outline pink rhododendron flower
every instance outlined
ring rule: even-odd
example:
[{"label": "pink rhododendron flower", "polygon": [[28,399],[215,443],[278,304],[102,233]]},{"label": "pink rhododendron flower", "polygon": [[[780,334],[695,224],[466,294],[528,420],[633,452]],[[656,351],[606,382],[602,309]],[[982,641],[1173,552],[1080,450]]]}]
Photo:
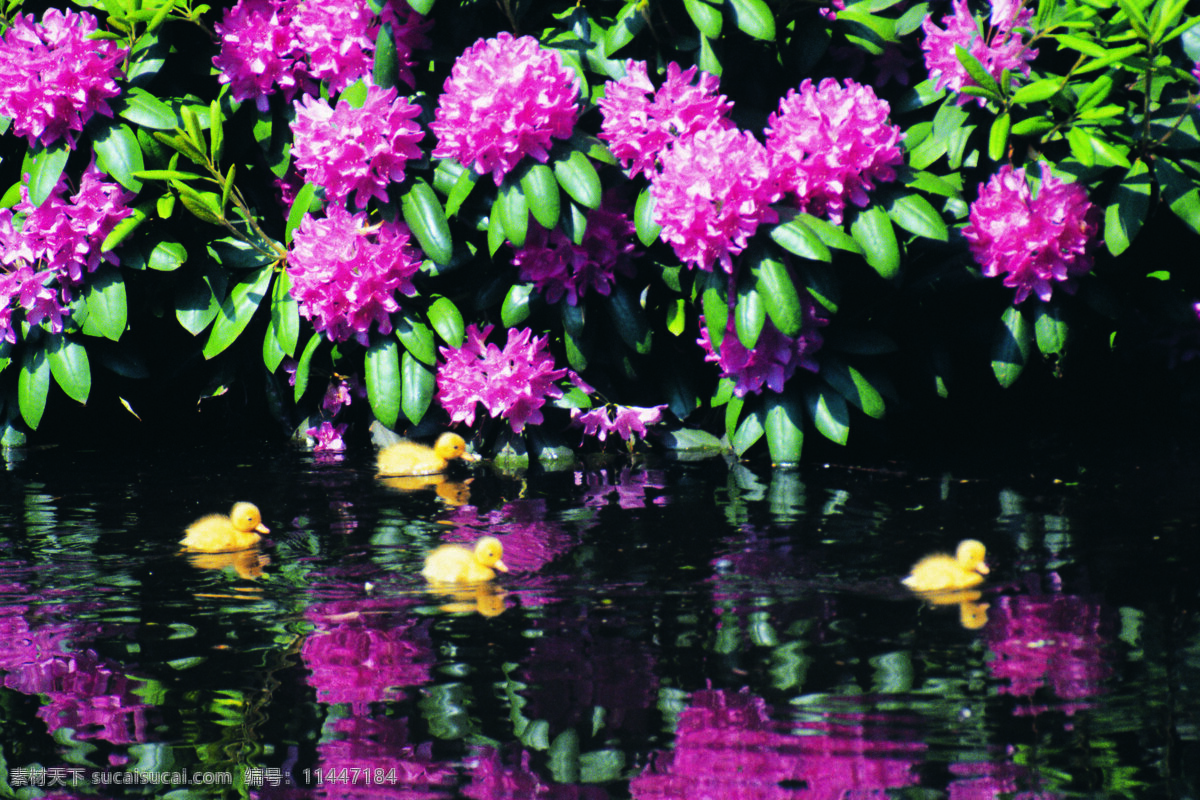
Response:
[{"label": "pink rhododendron flower", "polygon": [[1085,190],[1078,184],[1064,183],[1043,166],[1041,185],[1035,198],[1026,180],[1025,169],[1003,165],[986,185],[981,185],[978,199],[971,205],[968,225],[962,230],[973,255],[987,277],[1004,276],[1004,285],[1016,289],[1014,304],[1019,304],[1032,292],[1045,302],[1050,299],[1054,282],[1062,282],[1067,292],[1074,291],[1073,277],[1087,273],[1093,265],[1093,253],[1097,244],[1101,211],[1089,201]]},{"label": "pink rhododendron flower", "polygon": [[606,203],[586,213],[587,223],[581,244],[576,245],[569,236],[558,227],[548,231],[536,223],[530,226],[525,245],[514,253],[513,264],[519,268],[521,280],[532,281],[549,303],[556,303],[565,295],[570,305],[577,305],[579,299],[591,291],[608,297],[617,273],[632,277],[635,227],[626,214],[613,210],[610,198],[606,198]]},{"label": "pink rhododendron flower", "polygon": [[332,341],[344,341],[352,336],[366,346],[373,326],[386,335],[392,331],[390,315],[399,309],[396,293],[412,296],[417,292],[411,280],[420,267],[421,255],[410,242],[410,232],[403,223],[386,222],[368,227],[366,213],[351,214],[339,206],[331,206],[327,217],[318,219],[306,214],[294,236],[288,271],[292,279],[291,295],[300,303],[300,312]]},{"label": "pink rhododendron flower", "polygon": [[781,100],[778,113],[769,116],[766,138],[772,170],[783,190],[797,196],[802,210],[841,223],[847,201],[861,208],[868,204],[868,192],[880,182],[890,182],[896,179],[895,167],[904,161],[898,144],[902,136],[901,127],[888,123],[889,103],[877,97],[872,89],[847,79],[844,89],[834,78],[826,78],[816,87],[808,78]]},{"label": "pink rhododendron flower", "polygon": [[[932,76],[936,77],[936,88],[948,87],[955,92],[960,92],[963,86],[978,86],[958,59],[954,46],[961,46],[977,59],[994,79],[999,81],[1005,68],[1011,71],[1014,84],[1016,75],[1029,75],[1031,62],[1037,55],[1037,51],[1029,49],[1015,29],[1029,24],[1033,11],[1012,0],[997,0],[993,3],[990,34],[981,33],[978,23],[967,7],[967,0],[953,0],[953,13],[942,18],[942,29],[933,22],[932,15],[921,24],[926,35],[921,45],[925,53],[926,66]],[[982,106],[984,99],[960,93],[957,102],[962,105],[973,98]]]},{"label": "pink rhododendron flower", "polygon": [[601,138],[609,143],[611,152],[635,174],[641,173],[650,178],[656,173],[662,153],[676,141],[711,127],[729,128],[734,126],[728,117],[733,105],[724,95],[717,95],[718,78],[702,71],[695,85],[691,82],[697,73],[697,66],[682,71],[674,61],[668,65],[666,82],[657,91],[648,78],[646,63],[626,61],[626,76],[620,80],[606,82],[604,97],[597,101],[603,115]]},{"label": "pink rhododendron flower", "polygon": [[336,414],[345,406],[351,405],[355,397],[361,399],[366,397],[366,390],[355,376],[345,377],[336,374],[331,379],[321,404],[322,410],[330,414]]},{"label": "pink rhododendron flower", "polygon": [[770,206],[782,194],[771,172],[766,148],[749,133],[730,128],[725,129],[709,128],[689,138],[678,140],[663,156],[662,172],[651,181],[651,193],[655,201],[655,219],[662,227],[661,238],[670,243],[680,259],[701,269],[712,270],[718,262],[728,274],[733,270],[732,257],[743,250],[759,224],[777,222],[778,216]]},{"label": "pink rhododendron flower", "polygon": [[336,203],[343,203],[353,190],[357,206],[363,207],[370,196],[386,202],[388,184],[403,181],[407,160],[421,156],[417,143],[425,134],[414,120],[420,113],[420,108],[397,94],[396,88],[384,89],[371,85],[362,106],[358,108],[343,100],[332,109],[327,101],[307,95],[295,103],[296,115],[291,127],[294,135],[293,158],[308,181],[326,187],[326,198]]},{"label": "pink rhododendron flower", "polygon": [[571,419],[574,424],[583,428],[586,435],[593,436],[604,442],[609,433],[616,433],[625,441],[631,441],[635,434],[644,439],[647,431],[647,426],[659,423],[667,406],[639,407],[612,404],[584,412],[577,408],[571,408]]},{"label": "pink rhododendron flower", "polygon": [[730,313],[718,353],[713,347],[706,327],[702,323],[700,338],[696,341],[706,352],[705,361],[717,363],[723,376],[735,380],[734,392],[739,398],[751,393],[760,393],[765,387],[776,393],[782,392],[786,383],[799,367],[816,373],[820,367],[813,356],[823,345],[823,338],[817,329],[829,322],[818,316],[814,303],[802,297],[802,309],[804,324],[799,335],[794,338],[783,335],[768,318],[765,322],[753,349],[747,349],[741,342],[736,331],[735,315]]},{"label": "pink rhododendron flower", "polygon": [[378,21],[364,0],[309,0],[297,3],[291,24],[298,51],[306,57],[308,74],[314,79],[327,82],[331,92],[338,93],[371,71],[376,38],[379,31]]},{"label": "pink rhododendron flower", "polygon": [[521,432],[527,423],[542,423],[541,408],[547,399],[558,399],[563,393],[555,382],[568,375],[569,369],[554,369],[554,358],[548,351],[548,337],[534,337],[531,329],[510,329],[504,349],[485,342],[494,326],[488,325],[481,330],[473,324],[467,327],[467,342],[460,348],[440,347],[444,363],[437,373],[438,400],[456,422],[474,423],[476,404],[482,404],[491,417],[507,419],[514,432]]},{"label": "pink rhododendron flower", "polygon": [[101,252],[102,242],[119,222],[133,213],[127,205],[135,196],[117,184],[108,182],[93,160],[82,174],[78,191],[68,198],[65,174],[44,202],[36,207],[30,202],[27,187],[21,189],[22,201],[11,209],[0,209],[0,317],[0,339],[16,343],[16,333],[12,320],[14,303],[25,311],[25,320],[32,325],[48,324],[52,332],[60,332],[76,287],[82,285],[87,274],[95,270],[102,262],[120,263],[112,252]]},{"label": "pink rhododendron flower", "polygon": [[578,115],[579,80],[575,72],[561,64],[558,54],[540,47],[536,39],[528,36],[517,38],[503,31],[492,39],[480,39],[457,59],[444,86],[431,128],[439,140],[432,154],[435,158],[452,158],[482,174],[491,173],[497,186],[526,154],[546,163],[552,138],[569,138]]},{"label": "pink rhododendron flower", "polygon": [[77,135],[96,112],[111,117],[113,113],[105,100],[121,94],[116,81],[124,76],[121,64],[128,51],[109,40],[87,38],[98,29],[96,19],[89,13],[64,12],[52,8],[45,12],[40,23],[35,22],[33,15],[16,14],[11,25],[0,39],[0,115],[11,118],[13,133],[26,137],[31,147],[38,142],[48,146],[63,137],[74,147]]},{"label": "pink rhododendron flower", "polygon": [[226,10],[222,22],[216,24],[215,29],[220,38],[220,52],[212,60],[219,73],[218,81],[230,85],[233,99],[238,102],[252,98],[261,112],[269,109],[268,96],[281,88],[289,101],[300,88],[300,77],[304,75],[304,67],[291,23],[296,4],[287,0],[240,0],[237,4]]},{"label": "pink rhododendron flower", "polygon": [[346,424],[335,424],[327,420],[319,425],[306,429],[305,434],[309,440],[309,444],[314,452],[340,452],[345,450],[345,444],[343,438],[347,428]]}]

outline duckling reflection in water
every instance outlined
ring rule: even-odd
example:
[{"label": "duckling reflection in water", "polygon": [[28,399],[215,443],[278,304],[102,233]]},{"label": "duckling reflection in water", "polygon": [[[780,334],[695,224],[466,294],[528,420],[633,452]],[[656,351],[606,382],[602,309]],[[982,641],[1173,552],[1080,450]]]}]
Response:
[{"label": "duckling reflection in water", "polygon": [[470,484],[474,478],[463,481],[451,481],[443,474],[423,476],[378,476],[382,483],[389,487],[405,493],[416,493],[432,487],[438,496],[448,505],[457,507],[469,503],[470,499]]},{"label": "duckling reflection in water", "polygon": [[448,544],[439,546],[427,555],[422,574],[434,588],[458,588],[486,582],[495,578],[495,571],[508,572],[508,568],[502,560],[503,548],[499,539],[491,536],[483,536],[470,548],[460,544]]},{"label": "duckling reflection in water", "polygon": [[506,610],[506,592],[488,581],[472,587],[443,587],[439,591],[451,598],[451,602],[439,606],[439,610],[450,613],[467,613],[476,612],[485,617],[497,616]]},{"label": "duckling reflection in water", "polygon": [[920,597],[931,605],[936,606],[959,605],[960,625],[966,630],[977,630],[985,626],[988,620],[987,611],[989,604],[978,602],[982,596],[980,591],[972,589],[919,593]]},{"label": "duckling reflection in water", "polygon": [[447,432],[440,436],[432,448],[412,441],[401,439],[384,447],[377,456],[377,471],[380,476],[418,476],[439,474],[445,471],[450,461],[460,459],[469,462],[478,460],[478,456],[467,452],[465,440],[458,434]]},{"label": "duckling reflection in water", "polygon": [[229,515],[211,514],[194,521],[185,531],[185,536],[181,543],[186,551],[195,552],[218,553],[242,550],[256,545],[261,540],[261,534],[269,533],[269,529],[263,524],[260,511],[253,503],[239,502],[234,505]]},{"label": "duckling reflection in water", "polygon": [[213,553],[199,552],[187,552],[188,560],[194,567],[201,569],[220,570],[232,568],[238,577],[249,580],[256,580],[264,575],[264,568],[271,563],[268,555],[260,552],[255,545],[238,551]]},{"label": "duckling reflection in water", "polygon": [[978,602],[981,598],[981,591],[970,588],[982,583],[989,569],[984,561],[986,554],[986,547],[980,541],[968,539],[960,542],[954,556],[942,553],[929,555],[917,562],[903,582],[908,588],[932,605],[959,605],[960,623],[964,629],[975,630],[986,625],[988,604]]}]

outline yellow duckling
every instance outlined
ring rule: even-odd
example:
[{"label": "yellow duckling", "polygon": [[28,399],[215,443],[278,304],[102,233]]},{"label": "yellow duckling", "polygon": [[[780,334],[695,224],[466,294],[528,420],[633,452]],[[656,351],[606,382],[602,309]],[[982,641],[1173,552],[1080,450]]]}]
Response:
[{"label": "yellow duckling", "polygon": [[479,539],[472,549],[458,543],[439,546],[426,557],[422,575],[432,584],[448,584],[459,585],[485,582],[495,578],[495,570],[508,573],[508,568],[502,561],[503,548],[501,543],[496,537],[486,536]]},{"label": "yellow duckling", "polygon": [[421,475],[430,475],[444,472],[450,460],[460,458],[468,462],[477,460],[478,456],[467,453],[465,440],[457,434],[448,432],[442,434],[437,440],[433,448],[406,440],[401,440],[390,445],[381,450],[377,459],[377,470],[380,475],[404,476]]},{"label": "yellow duckling", "polygon": [[968,539],[963,541],[958,545],[955,556],[942,553],[927,556],[914,565],[909,575],[901,581],[911,590],[922,593],[955,591],[971,587],[982,582],[989,569],[984,562],[986,551],[985,547],[980,541]]},{"label": "yellow duckling", "polygon": [[269,533],[269,529],[262,523],[260,511],[253,503],[239,502],[234,505],[229,516],[217,514],[209,515],[196,520],[187,528],[185,537],[181,543],[188,550],[199,552],[226,552],[246,549],[256,544],[261,538],[260,534]]}]

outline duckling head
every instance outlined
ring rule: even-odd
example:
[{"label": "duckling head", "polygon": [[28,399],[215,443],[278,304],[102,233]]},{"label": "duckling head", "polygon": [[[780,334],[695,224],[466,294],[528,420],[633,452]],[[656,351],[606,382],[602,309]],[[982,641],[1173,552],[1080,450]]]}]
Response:
[{"label": "duckling head", "polygon": [[446,432],[438,438],[434,446],[434,451],[437,456],[447,461],[459,458],[469,462],[476,460],[480,457],[467,452],[465,440],[458,434]]},{"label": "duckling head", "polygon": [[237,530],[245,532],[256,531],[260,533],[269,533],[269,529],[263,524],[260,511],[254,504],[246,502],[239,502],[234,505],[230,514],[230,520]]},{"label": "duckling head", "polygon": [[986,556],[986,549],[984,544],[976,540],[970,539],[961,541],[956,550],[956,561],[964,568],[984,575],[988,574],[990,570],[984,561]]},{"label": "duckling head", "polygon": [[509,572],[508,568],[502,561],[503,550],[501,542],[497,538],[490,536],[485,536],[478,540],[474,548],[475,558],[481,565],[504,572]]}]

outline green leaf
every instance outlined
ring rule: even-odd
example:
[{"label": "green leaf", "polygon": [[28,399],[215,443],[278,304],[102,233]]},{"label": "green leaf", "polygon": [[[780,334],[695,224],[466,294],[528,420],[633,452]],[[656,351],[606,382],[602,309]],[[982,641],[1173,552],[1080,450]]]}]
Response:
[{"label": "green leaf", "polygon": [[375,85],[385,89],[395,86],[398,75],[398,57],[393,27],[390,22],[384,22],[380,27],[376,40],[372,78]]},{"label": "green leaf", "polygon": [[865,260],[885,279],[891,279],[898,273],[900,265],[900,250],[892,224],[886,211],[877,205],[873,205],[858,213],[851,225],[851,232],[854,238],[862,246]]},{"label": "green leaf", "polygon": [[62,334],[48,336],[47,355],[51,372],[55,380],[69,397],[82,404],[86,404],[90,393],[91,383],[91,373],[86,347]]},{"label": "green leaf", "polygon": [[859,371],[833,356],[822,355],[820,374],[832,388],[852,404],[872,418],[879,419],[884,416],[886,408],[882,395]]},{"label": "green leaf", "polygon": [[683,334],[686,326],[686,303],[683,297],[678,297],[672,302],[668,302],[666,309],[666,329],[673,335],[677,337]]},{"label": "green leaf", "polygon": [[506,296],[501,309],[501,322],[507,328],[514,327],[525,321],[530,316],[530,302],[534,292],[534,285],[530,283],[512,285]]},{"label": "green leaf", "polygon": [[399,320],[396,325],[395,331],[397,339],[404,345],[405,349],[425,364],[432,366],[436,364],[437,354],[437,348],[433,330],[423,322],[406,312]]},{"label": "green leaf", "polygon": [[623,283],[615,283],[605,305],[621,339],[639,354],[650,353],[652,333],[643,310],[634,297]]},{"label": "green leaf", "polygon": [[993,344],[991,365],[998,382],[1005,388],[1009,388],[1017,379],[1028,362],[1032,334],[1026,318],[1016,306],[1010,306],[1004,313]]},{"label": "green leaf", "polygon": [[612,25],[605,34],[604,51],[605,58],[609,58],[635,38],[646,25],[646,20],[639,8],[640,0],[629,0],[617,15]]},{"label": "green leaf", "polygon": [[1011,117],[1007,112],[998,116],[994,121],[990,130],[988,154],[991,161],[999,161],[1003,159],[1007,146],[1011,123]]},{"label": "green leaf", "polygon": [[220,312],[216,317],[203,351],[204,359],[211,359],[232,345],[248,325],[266,293],[273,274],[271,266],[263,266],[252,272],[234,285],[228,297],[221,303]]},{"label": "green leaf", "polygon": [[502,222],[508,240],[516,249],[524,246],[528,230],[529,216],[528,206],[520,185],[511,179],[506,179],[500,188],[497,202],[502,218]]},{"label": "green leaf", "polygon": [[751,280],[742,280],[739,286],[735,310],[735,330],[742,345],[748,350],[752,350],[756,345],[766,320],[766,311],[763,298],[755,288]]},{"label": "green leaf", "polygon": [[451,347],[458,348],[462,346],[465,334],[463,318],[456,305],[446,297],[439,297],[429,306],[428,315],[431,324],[439,336]]},{"label": "green leaf", "polygon": [[36,147],[31,151],[32,163],[29,173],[29,199],[31,204],[36,207],[41,205],[53,192],[66,165],[71,150],[65,139],[61,139],[49,147]]},{"label": "green leaf", "polygon": [[115,114],[128,121],[147,129],[165,131],[172,130],[180,123],[180,119],[169,105],[140,87],[132,87],[122,95],[108,101]]},{"label": "green leaf", "polygon": [[36,430],[40,422],[44,412],[49,389],[50,369],[42,343],[29,343],[24,349],[21,368],[18,378],[18,399],[21,416],[29,427]]},{"label": "green leaf", "polygon": [[403,197],[401,203],[404,220],[417,239],[424,253],[437,264],[448,264],[452,257],[453,243],[445,212],[432,187],[422,179],[414,179],[412,187]]},{"label": "green leaf", "polygon": [[83,332],[89,335],[103,336],[114,341],[119,340],[125,329],[127,320],[127,305],[125,285],[120,271],[115,267],[103,265],[92,274],[83,290],[88,312]]},{"label": "green leaf", "polygon": [[299,331],[299,313],[298,304],[291,293],[291,275],[285,270],[280,272],[272,288],[271,315],[270,327],[282,351],[288,356],[294,356],[298,345]]},{"label": "green leaf", "polygon": [[402,356],[402,410],[406,417],[414,424],[420,423],[432,402],[436,386],[435,373],[419,361],[411,352],[405,351]]},{"label": "green leaf", "polygon": [[176,317],[182,327],[195,337],[211,323],[219,312],[221,300],[225,296],[226,277],[223,271],[210,264],[206,264],[201,270],[188,276],[178,288],[176,296]]},{"label": "green leaf", "polygon": [[394,337],[380,335],[371,344],[364,358],[364,369],[368,400],[374,415],[386,428],[394,428],[399,417],[402,394],[402,381],[400,367],[400,345]]},{"label": "green leaf", "polygon": [[1139,159],[1130,167],[1121,183],[1114,190],[1111,204],[1106,208],[1104,235],[1105,245],[1114,256],[1120,255],[1128,248],[1145,221],[1149,209],[1151,189],[1148,165]]},{"label": "green leaf", "polygon": [[223,115],[219,101],[215,99],[210,102],[209,110],[210,142],[210,155],[214,165],[219,164],[223,155],[224,143]]},{"label": "green leaf", "polygon": [[732,12],[735,23],[740,30],[752,37],[766,41],[774,41],[776,37],[776,28],[774,16],[769,6],[762,0],[727,0],[728,6]]},{"label": "green leaf", "polygon": [[553,171],[560,185],[567,194],[582,206],[591,209],[599,207],[601,200],[601,184],[595,168],[587,156],[579,150],[572,150],[566,158],[556,160],[553,165]]},{"label": "green leaf", "polygon": [[287,220],[285,231],[285,244],[291,245],[294,233],[299,227],[305,216],[310,211],[317,187],[310,183],[305,183],[295,195]]},{"label": "green leaf", "polygon": [[785,262],[765,252],[757,262],[752,261],[750,269],[756,280],[757,295],[762,298],[766,313],[776,328],[786,336],[793,337],[798,335],[803,325],[803,315],[800,297]]},{"label": "green leaf", "polygon": [[471,169],[462,169],[451,189],[447,198],[445,209],[445,214],[448,218],[454,216],[468,197],[478,181],[479,174]]},{"label": "green leaf", "polygon": [[1045,303],[1040,303],[1036,309],[1034,328],[1038,349],[1045,355],[1061,355],[1065,348],[1068,335],[1068,326],[1062,319],[1058,306]]},{"label": "green leaf", "polygon": [[765,435],[766,430],[764,425],[766,414],[762,408],[757,408],[745,417],[736,428],[730,437],[730,444],[737,456],[741,457]]},{"label": "green leaf", "polygon": [[1011,133],[1016,136],[1029,137],[1044,134],[1054,129],[1056,123],[1052,119],[1045,117],[1033,117],[1021,120],[1012,126]]},{"label": "green leaf", "polygon": [[1091,138],[1083,131],[1075,126],[1065,132],[1066,137],[1073,156],[1085,167],[1090,168],[1095,165],[1095,151],[1093,147]]},{"label": "green leaf", "polygon": [[728,301],[723,284],[725,280],[719,275],[706,275],[707,285],[701,290],[701,296],[704,321],[712,347],[719,350],[724,337],[727,326],[729,311]]},{"label": "green leaf", "polygon": [[1035,81],[1020,88],[1012,95],[1012,104],[1021,105],[1045,101],[1057,94],[1064,84],[1063,80],[1059,78],[1047,78]]},{"label": "green leaf", "polygon": [[537,163],[530,167],[520,182],[523,195],[530,211],[537,222],[547,229],[552,229],[558,224],[560,212],[560,198],[559,187],[553,171],[550,167],[544,164]]},{"label": "green leaf", "polygon": [[186,262],[188,255],[186,249],[181,243],[174,241],[162,241],[157,243],[151,252],[147,260],[147,266],[151,269],[162,271],[174,271]]},{"label": "green leaf", "polygon": [[960,45],[955,44],[955,53],[958,60],[978,86],[989,97],[996,100],[1000,100],[1002,96],[1001,87],[976,57]]},{"label": "green leaf", "polygon": [[863,251],[861,247],[850,234],[846,233],[842,228],[831,223],[826,220],[804,213],[795,215],[794,220],[800,222],[809,230],[816,234],[826,246],[861,255]]},{"label": "green leaf", "polygon": [[1161,157],[1155,160],[1155,173],[1163,196],[1173,213],[1196,232],[1200,233],[1200,189],[1176,162]]},{"label": "green leaf", "polygon": [[773,463],[777,466],[792,466],[800,462],[804,436],[802,405],[791,392],[782,395],[771,393],[765,396],[765,429],[770,456]]},{"label": "green leaf", "polygon": [[428,16],[434,4],[435,0],[406,0],[409,6],[416,12],[425,16]]},{"label": "green leaf", "polygon": [[221,207],[220,196],[212,192],[200,192],[184,184],[175,182],[173,186],[178,191],[180,200],[186,209],[202,221],[216,225],[223,226],[225,219]]},{"label": "green leaf", "polygon": [[311,369],[311,362],[323,338],[319,333],[314,333],[308,341],[302,354],[297,363],[296,378],[294,388],[294,401],[298,403],[305,392]]},{"label": "green leaf", "polygon": [[849,414],[846,402],[842,395],[824,386],[818,386],[805,393],[807,408],[818,431],[835,443],[842,445],[847,444],[849,433]]},{"label": "green leaf", "polygon": [[804,222],[803,218],[797,217],[787,222],[774,226],[770,231],[770,237],[777,243],[795,255],[817,261],[832,261],[832,255],[829,248],[817,233]]},{"label": "green leaf", "polygon": [[650,247],[658,238],[662,227],[654,220],[655,207],[656,203],[648,185],[639,194],[635,205],[634,216],[636,231],[639,240],[644,247]]},{"label": "green leaf", "polygon": [[684,7],[696,28],[708,39],[715,39],[720,36],[723,20],[723,16],[719,7],[715,7],[705,0],[684,0]]},{"label": "green leaf", "polygon": [[136,135],[126,124],[110,124],[104,126],[94,138],[93,146],[97,156],[97,163],[100,168],[126,188],[136,193],[142,189],[142,182],[134,174],[144,168],[143,155]]},{"label": "green leaf", "polygon": [[567,201],[567,212],[561,216],[560,225],[563,231],[575,245],[582,245],[587,226],[587,217],[585,211],[573,201]]},{"label": "green leaf", "polygon": [[915,235],[940,241],[948,241],[948,229],[945,222],[935,208],[920,194],[893,194],[888,196],[886,207],[887,216],[898,226]]},{"label": "green leaf", "polygon": [[138,207],[133,207],[131,215],[117,223],[104,240],[101,246],[101,252],[109,252],[123,243],[147,218],[146,212]]}]

